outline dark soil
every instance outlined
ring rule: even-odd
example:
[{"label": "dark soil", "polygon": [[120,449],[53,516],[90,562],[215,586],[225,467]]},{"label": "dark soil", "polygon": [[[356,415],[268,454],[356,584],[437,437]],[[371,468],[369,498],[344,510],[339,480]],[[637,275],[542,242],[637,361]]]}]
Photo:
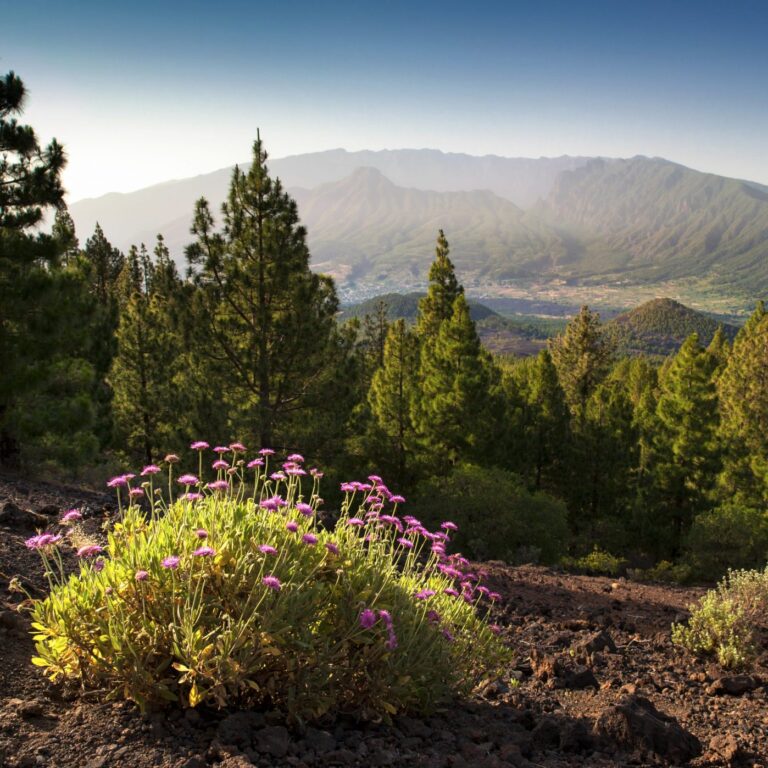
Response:
[{"label": "dark soil", "polygon": [[[26,616],[15,609],[25,596],[8,588],[10,579],[18,576],[27,589],[45,594],[38,555],[25,549],[24,540],[50,518],[47,530],[55,530],[58,513],[75,506],[86,510],[85,528],[96,537],[115,511],[111,495],[0,477],[0,766],[167,768],[273,766],[465,766],[484,768],[511,766],[627,766],[631,765],[768,766],[768,654],[764,654],[751,675],[738,678],[709,662],[697,660],[670,642],[670,623],[686,618],[686,609],[704,590],[566,574],[537,566],[510,567],[500,563],[485,563],[488,582],[504,595],[496,618],[517,655],[507,680],[492,681],[475,697],[427,719],[396,718],[393,725],[330,721],[300,730],[289,729],[275,712],[170,711],[143,716],[128,702],[107,702],[103,692],[82,693],[49,683],[29,661],[34,652]],[[518,687],[508,685],[511,678],[520,678]]]}]

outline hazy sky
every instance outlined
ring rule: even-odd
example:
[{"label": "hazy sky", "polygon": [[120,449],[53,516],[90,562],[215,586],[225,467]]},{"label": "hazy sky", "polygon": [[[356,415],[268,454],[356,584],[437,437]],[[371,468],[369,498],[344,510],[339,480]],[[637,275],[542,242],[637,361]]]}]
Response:
[{"label": "hazy sky", "polygon": [[258,125],[272,157],[338,147],[349,149],[423,147],[474,154],[529,156],[572,154],[617,156],[658,155],[704,170],[768,183],[768,1],[651,0],[487,2],[347,1],[123,1],[0,0],[0,71],[15,70],[31,91],[24,119],[45,139],[56,136],[65,146],[71,159],[65,177],[71,201],[112,191],[130,191],[156,182],[203,173],[248,159]]}]

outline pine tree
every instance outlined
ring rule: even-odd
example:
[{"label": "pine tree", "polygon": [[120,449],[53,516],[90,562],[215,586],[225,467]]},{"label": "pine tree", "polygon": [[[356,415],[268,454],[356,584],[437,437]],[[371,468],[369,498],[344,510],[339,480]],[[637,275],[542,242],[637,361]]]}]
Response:
[{"label": "pine tree", "polygon": [[569,413],[550,353],[546,349],[541,351],[537,357],[524,360],[505,376],[504,384],[508,405],[507,409],[509,428],[507,460],[509,466],[525,478],[531,490],[544,490],[562,493],[565,481],[565,460],[569,437]]},{"label": "pine tree", "polygon": [[732,351],[718,381],[718,388],[722,421],[720,435],[725,449],[724,470],[719,482],[724,500],[739,499],[752,505],[760,506],[768,502],[768,319],[761,301],[752,316],[736,337]]},{"label": "pine tree", "polygon": [[131,249],[118,281],[119,299],[121,308],[117,339],[118,350],[109,376],[114,392],[113,404],[115,421],[116,448],[134,458],[150,463],[159,459],[179,441],[179,425],[182,420],[178,382],[182,356],[181,336],[177,320],[180,280],[160,237],[155,252],[157,264],[152,263],[144,246]]},{"label": "pine tree", "polygon": [[[93,371],[87,359],[89,314],[82,276],[77,265],[67,265],[65,257],[73,248],[74,231],[66,232],[68,225],[63,209],[63,190],[60,179],[66,160],[62,147],[55,140],[42,149],[32,128],[18,123],[15,116],[23,110],[25,95],[23,83],[12,72],[0,79],[0,361],[0,464],[15,464],[33,456],[38,465],[47,460],[72,467],[89,459],[96,449],[92,433],[92,412],[88,395],[93,381]],[[41,223],[46,208],[61,209],[53,235],[33,231]]]},{"label": "pine tree", "polygon": [[417,333],[423,344],[436,338],[442,324],[450,320],[453,316],[455,300],[459,295],[463,295],[463,287],[459,284],[455,274],[454,266],[449,257],[449,245],[441,228],[438,235],[435,253],[435,258],[431,265],[428,278],[429,282],[428,293],[419,303],[417,326]]},{"label": "pine tree", "polygon": [[419,367],[421,390],[414,409],[414,420],[422,450],[430,462],[437,468],[445,468],[461,460],[482,462],[488,458],[498,427],[504,420],[499,397],[500,375],[488,353],[482,348],[464,295],[461,291],[455,298],[452,318],[441,325],[434,343],[422,345]]},{"label": "pine tree", "polygon": [[731,348],[721,324],[717,329],[710,343],[707,348],[707,352],[711,355],[715,362],[715,369],[713,373],[716,380],[718,379],[726,365],[730,354]]},{"label": "pine tree", "polygon": [[374,448],[374,456],[385,471],[391,467],[393,472],[393,480],[401,487],[409,481],[410,460],[414,445],[414,430],[412,420],[413,404],[417,385],[418,365],[418,348],[415,335],[406,325],[402,318],[391,325],[387,334],[382,365],[374,374],[368,396],[372,416],[377,427],[375,437],[385,443]]},{"label": "pine tree", "polygon": [[97,223],[93,234],[86,242],[84,250],[85,257],[90,267],[90,280],[93,292],[102,306],[108,308],[112,306],[116,285],[125,261],[124,255],[109,242],[99,224]]},{"label": "pine tree", "polygon": [[613,357],[614,351],[600,323],[599,315],[590,311],[589,307],[583,306],[578,315],[569,322],[564,333],[550,342],[550,350],[568,405],[577,421],[584,418],[588,401],[599,385],[608,374]]},{"label": "pine tree", "polygon": [[227,203],[223,205],[224,230],[217,233],[207,200],[198,201],[192,230],[197,239],[186,251],[200,294],[199,319],[204,325],[208,341],[198,352],[208,359],[197,364],[213,366],[219,375],[221,407],[227,411],[230,432],[253,444],[285,446],[299,440],[306,451],[334,440],[348,410],[352,390],[343,372],[349,356],[349,338],[339,333],[334,319],[339,305],[332,279],[310,272],[306,233],[299,220],[296,204],[283,190],[280,182],[269,177],[262,141],[257,138],[253,148],[253,161],[247,173],[234,169]]},{"label": "pine tree", "polygon": [[363,360],[363,368],[365,379],[365,388],[368,389],[374,375],[384,364],[386,343],[390,327],[389,316],[389,306],[385,301],[379,300],[376,305],[374,313],[366,314],[363,319],[361,337],[359,347]]},{"label": "pine tree", "polygon": [[717,394],[713,375],[716,365],[715,359],[699,345],[695,332],[685,341],[661,379],[656,413],[658,426],[653,449],[653,468],[655,505],[662,516],[661,527],[667,529],[669,552],[678,553],[683,537],[697,514],[707,508],[720,461],[720,452],[717,439],[718,419]]}]

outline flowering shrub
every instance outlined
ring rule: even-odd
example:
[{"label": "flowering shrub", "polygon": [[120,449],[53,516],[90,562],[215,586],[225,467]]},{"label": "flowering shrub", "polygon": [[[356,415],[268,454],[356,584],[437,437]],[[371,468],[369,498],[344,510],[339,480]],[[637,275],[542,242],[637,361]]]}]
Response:
[{"label": "flowering shrub", "polygon": [[[80,572],[68,578],[54,576],[63,540],[43,534],[27,544],[41,552],[52,580],[51,594],[33,606],[37,656],[32,660],[52,678],[76,678],[89,687],[106,687],[144,707],[162,702],[278,707],[294,719],[313,719],[330,712],[349,712],[372,718],[404,711],[427,712],[450,696],[467,691],[506,662],[507,653],[483,616],[485,606],[499,596],[490,593],[460,556],[446,554],[453,525],[447,521],[439,531],[429,532],[414,518],[397,514],[403,499],[389,493],[380,478],[341,485],[346,498],[334,531],[321,529],[316,518],[321,472],[304,470],[302,457],[294,453],[276,472],[269,467],[271,450],[246,463],[241,445],[216,448],[215,478],[203,483],[205,444],[197,443],[201,458],[196,475],[174,473],[175,456],[168,457],[167,467],[147,466],[139,478],[127,474],[109,482],[117,491],[122,513],[103,548],[93,545],[82,551]],[[167,502],[157,491],[163,484]]]},{"label": "flowering shrub", "polygon": [[723,667],[746,667],[753,661],[757,653],[755,637],[758,628],[767,629],[766,618],[768,614],[768,566],[763,570],[752,570],[730,571],[715,589],[708,591],[695,606],[691,606],[692,615],[687,625],[675,624],[672,628],[672,640],[696,654],[715,656]]}]

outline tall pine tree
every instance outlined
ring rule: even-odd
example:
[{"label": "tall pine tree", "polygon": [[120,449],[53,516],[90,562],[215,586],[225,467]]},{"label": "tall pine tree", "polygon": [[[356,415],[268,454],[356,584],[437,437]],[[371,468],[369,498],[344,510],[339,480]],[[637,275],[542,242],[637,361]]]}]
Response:
[{"label": "tall pine tree", "polygon": [[342,372],[349,354],[349,340],[337,331],[335,319],[338,303],[332,279],[311,272],[305,230],[300,224],[296,203],[283,191],[281,183],[270,178],[263,144],[258,137],[253,147],[253,162],[246,173],[235,167],[227,201],[222,207],[224,230],[216,231],[207,200],[197,202],[192,232],[198,238],[186,251],[200,294],[200,319],[207,341],[196,351],[216,374],[221,406],[227,414],[230,433],[253,443],[286,447],[297,442],[307,451],[327,444],[340,430],[352,390]]}]

